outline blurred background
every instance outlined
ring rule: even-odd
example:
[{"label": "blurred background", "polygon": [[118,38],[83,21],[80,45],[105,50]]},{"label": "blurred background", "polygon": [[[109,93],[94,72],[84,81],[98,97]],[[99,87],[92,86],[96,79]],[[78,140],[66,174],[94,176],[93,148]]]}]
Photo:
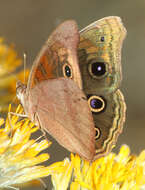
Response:
[{"label": "blurred background", "polygon": [[[40,1],[32,0],[24,0],[26,1],[19,0],[7,1],[9,0],[1,1],[0,2],[0,36],[5,38],[7,42],[15,44],[15,48],[19,54],[20,57],[23,57],[23,53],[27,52],[27,67],[30,69],[34,59],[45,41],[58,24],[67,19],[72,19],[76,20],[80,29],[86,26],[92,22],[106,16],[120,16],[127,30],[127,36],[123,45],[122,58],[123,76],[123,80],[121,88],[124,94],[127,106],[127,117],[123,132],[120,136],[114,151],[118,151],[118,150],[122,144],[126,144],[130,146],[132,153],[138,153],[145,148],[145,1],[131,0],[125,0],[127,1],[119,0],[76,0],[72,1],[66,0],[44,0]],[[49,150],[51,156],[50,163],[61,160],[65,157],[70,154],[56,143],[55,141]],[[49,139],[53,139],[50,136]]]}]

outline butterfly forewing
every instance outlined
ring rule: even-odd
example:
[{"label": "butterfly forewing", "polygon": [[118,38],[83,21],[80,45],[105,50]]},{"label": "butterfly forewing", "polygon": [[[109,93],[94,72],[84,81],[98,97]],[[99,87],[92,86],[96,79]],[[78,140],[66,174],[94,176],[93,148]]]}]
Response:
[{"label": "butterfly forewing", "polygon": [[66,21],[58,26],[56,29],[50,36],[43,47],[38,55],[35,60],[32,67],[28,83],[28,89],[30,89],[41,82],[41,81],[51,79],[62,77],[64,77],[64,69],[62,68],[66,66],[64,65],[69,65],[70,69],[71,68],[73,67],[72,72],[72,79],[77,83],[80,88],[82,87],[82,83],[80,75],[80,72],[78,64],[77,52],[77,48],[79,40],[79,33],[78,31],[76,22],[72,20],[68,20],[70,21]]},{"label": "butterfly forewing", "polygon": [[93,118],[90,110],[88,104],[87,99],[82,90],[82,81],[80,72],[79,67],[77,53],[77,48],[79,41],[79,33],[75,21],[67,21],[58,26],[57,28],[50,36],[34,62],[32,68],[29,78],[28,85],[26,91],[26,93],[22,93],[20,87],[18,93],[21,101],[23,104],[26,114],[38,125],[49,133],[63,146],[72,152],[78,153],[80,155],[85,159],[92,160],[95,154],[95,134]]},{"label": "butterfly forewing", "polygon": [[[121,53],[122,43],[125,37],[126,33],[126,31],[119,17],[107,17],[93,23],[84,29],[80,32],[80,40],[78,54],[80,59],[84,61],[80,61],[80,67],[82,76],[86,76],[85,79],[85,83],[83,79],[83,89],[84,89],[89,92],[87,93],[92,93],[96,87],[97,85],[97,93],[105,93],[108,91],[112,91],[116,90],[119,86],[122,78],[121,67]],[[92,69],[92,65],[99,64],[99,63],[103,65],[104,63],[105,67],[104,75],[101,76],[103,77],[98,76],[97,73],[93,73]],[[89,69],[89,73],[88,75],[88,71]],[[89,67],[87,66],[90,65]]]}]

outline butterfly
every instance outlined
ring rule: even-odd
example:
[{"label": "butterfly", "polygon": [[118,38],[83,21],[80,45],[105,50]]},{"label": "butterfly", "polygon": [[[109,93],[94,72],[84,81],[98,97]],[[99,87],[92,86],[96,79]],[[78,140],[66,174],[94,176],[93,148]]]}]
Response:
[{"label": "butterfly", "polygon": [[56,139],[58,143],[70,151],[78,154],[83,158],[91,161],[108,154],[116,143],[118,137],[122,130],[125,119],[126,107],[123,95],[119,89],[122,78],[121,65],[121,50],[123,41],[126,35],[126,30],[119,17],[111,16],[94,22],[79,32],[76,22],[73,20],[68,20],[59,25],[52,33],[47,40],[35,60],[32,66],[27,85],[25,85],[19,81],[16,86],[17,91],[17,95],[23,106],[26,114],[35,124],[40,126]]}]

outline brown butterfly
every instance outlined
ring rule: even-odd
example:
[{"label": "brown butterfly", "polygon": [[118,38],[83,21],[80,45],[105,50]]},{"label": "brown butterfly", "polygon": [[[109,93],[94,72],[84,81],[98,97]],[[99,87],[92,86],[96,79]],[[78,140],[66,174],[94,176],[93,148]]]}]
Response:
[{"label": "brown butterfly", "polygon": [[126,31],[119,17],[107,17],[93,23],[84,29],[79,33],[76,22],[72,20],[66,21],[57,27],[55,31],[50,36],[34,62],[32,67],[27,86],[18,81],[17,86],[17,95],[21,102],[27,115],[31,120],[44,129],[56,139],[59,143],[70,151],[78,154],[85,159],[89,160],[93,160],[107,154],[116,142],[118,136],[122,131],[123,124],[125,119],[125,114],[126,108],[123,96],[119,89],[118,90],[121,80],[121,49],[123,40],[125,37]]}]

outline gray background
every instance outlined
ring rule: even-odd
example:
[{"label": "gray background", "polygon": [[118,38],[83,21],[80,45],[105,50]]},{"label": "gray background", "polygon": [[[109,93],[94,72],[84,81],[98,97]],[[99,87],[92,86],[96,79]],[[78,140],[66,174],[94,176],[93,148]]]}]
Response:
[{"label": "gray background", "polygon": [[[72,1],[68,0],[22,0],[4,1],[0,0],[0,36],[4,37],[9,43],[14,43],[18,52],[21,57],[23,56],[23,52],[27,52],[27,67],[30,67],[35,57],[43,44],[53,29],[62,21],[70,18],[76,20],[80,29],[86,26],[92,22],[106,16],[120,16],[122,19],[124,24],[127,29],[128,33],[127,37],[123,46],[122,58],[123,74],[122,90],[126,99],[127,107],[127,115],[126,122],[123,133],[120,136],[116,146],[115,151],[123,144],[127,144],[130,146],[132,153],[139,153],[145,146],[144,133],[145,135],[145,1],[131,0],[76,0]],[[49,163],[55,160],[62,160],[66,155],[70,154],[54,142],[49,151],[51,155],[51,159]]]}]

